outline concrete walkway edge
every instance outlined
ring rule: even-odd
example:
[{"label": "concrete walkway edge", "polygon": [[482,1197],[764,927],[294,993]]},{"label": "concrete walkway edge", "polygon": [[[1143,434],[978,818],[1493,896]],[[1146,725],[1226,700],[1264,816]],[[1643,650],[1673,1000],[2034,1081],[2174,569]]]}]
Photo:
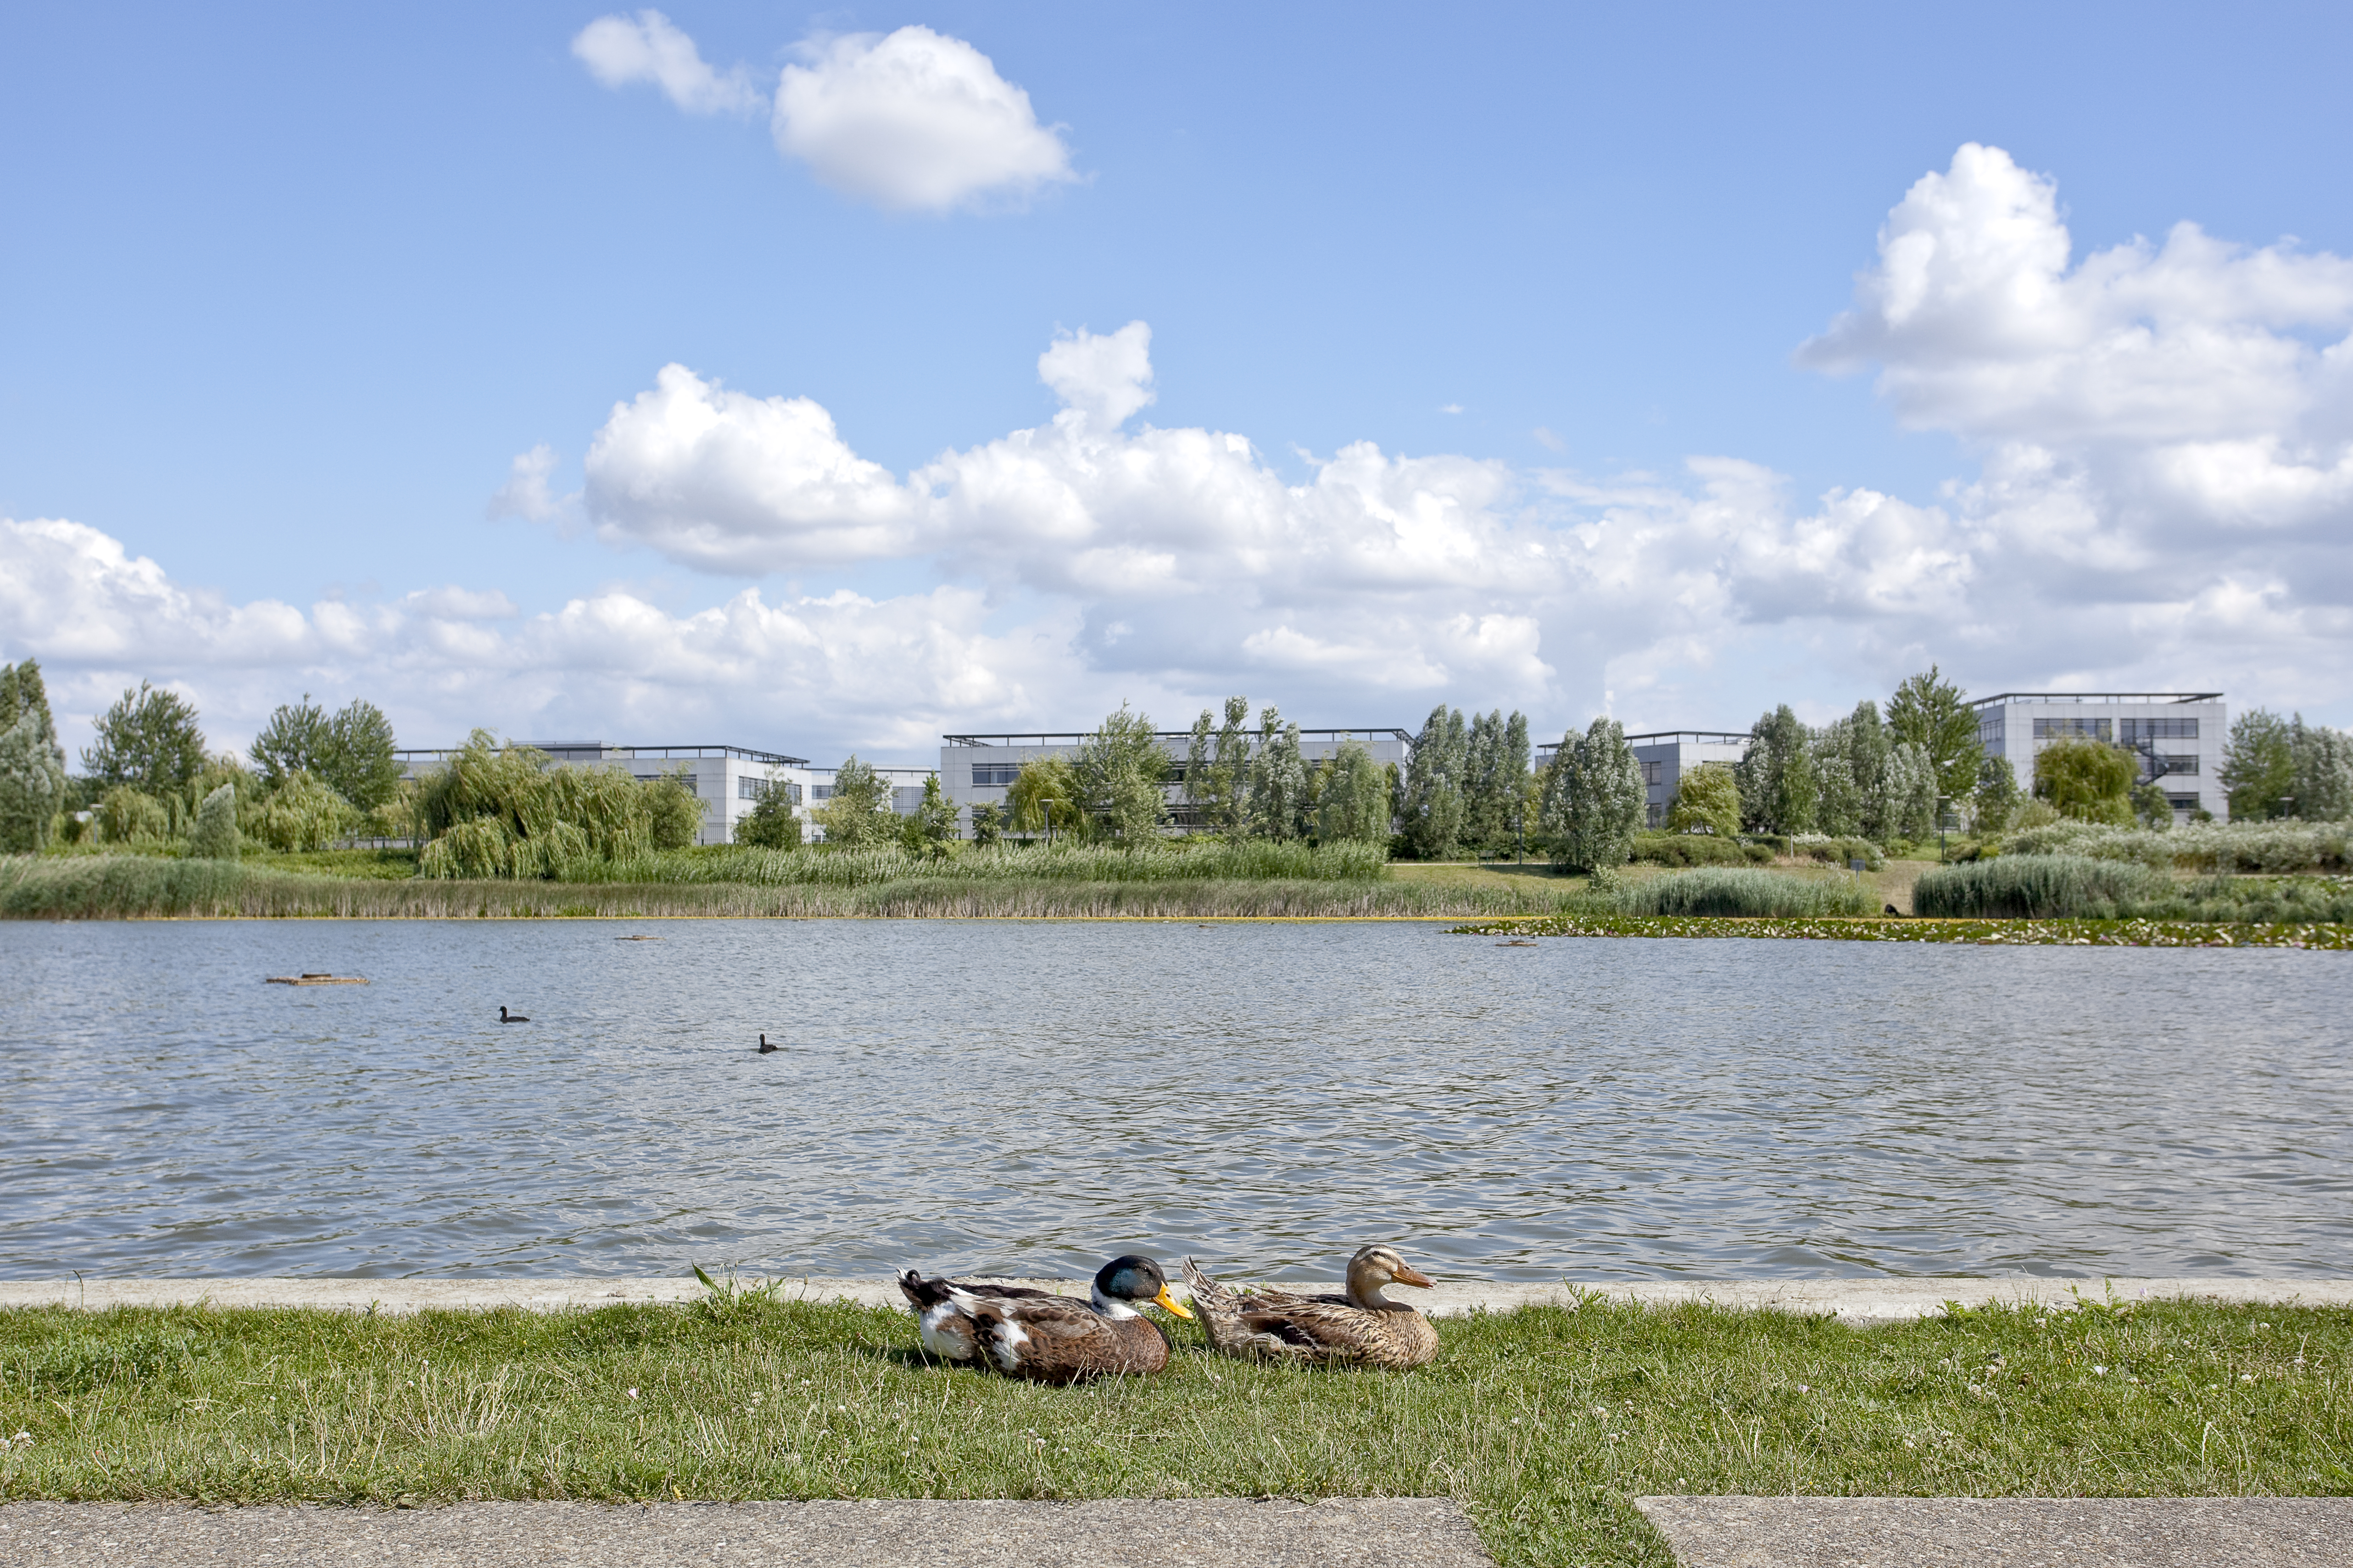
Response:
[{"label": "concrete walkway edge", "polygon": [[[1831,1316],[1856,1325],[1907,1321],[1939,1314],[1947,1305],[2032,1304],[2054,1310],[2073,1310],[2079,1295],[2094,1302],[2189,1298],[2232,1303],[2353,1307],[2353,1279],[2152,1278],[2062,1279],[2018,1278],[1807,1279],[1725,1281],[1564,1281],[1548,1284],[1460,1279],[1443,1281],[1430,1292],[1398,1289],[1396,1294],[1440,1317],[1536,1306],[1573,1307],[1588,1299],[1664,1308],[1699,1301],[1731,1308]],[[597,1278],[350,1279],[317,1278],[105,1279],[0,1282],[0,1310],[28,1307],[146,1308],[206,1303],[217,1309],[295,1308],[408,1313],[423,1310],[512,1308],[549,1311],[696,1300],[703,1289],[691,1276],[683,1279]],[[902,1306],[894,1282],[884,1279],[788,1278],[777,1288],[779,1299]],[[1022,1280],[1072,1295],[1083,1292],[1083,1281]],[[1337,1290],[1337,1284],[1285,1282],[1290,1290]]]}]

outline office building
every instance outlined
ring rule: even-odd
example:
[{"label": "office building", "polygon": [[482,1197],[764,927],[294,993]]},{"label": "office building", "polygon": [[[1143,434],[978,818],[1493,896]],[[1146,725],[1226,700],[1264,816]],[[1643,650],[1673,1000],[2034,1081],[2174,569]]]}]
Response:
[{"label": "office building", "polygon": [[2010,762],[2022,794],[2033,790],[2035,752],[2056,739],[2087,739],[2125,746],[2139,757],[2139,782],[2155,784],[2166,793],[2178,821],[2202,808],[2218,819],[2228,818],[2228,796],[2218,777],[2228,733],[2228,710],[2221,693],[2093,693],[2005,692],[1969,702],[1978,714],[1979,742],[1987,753]]}]

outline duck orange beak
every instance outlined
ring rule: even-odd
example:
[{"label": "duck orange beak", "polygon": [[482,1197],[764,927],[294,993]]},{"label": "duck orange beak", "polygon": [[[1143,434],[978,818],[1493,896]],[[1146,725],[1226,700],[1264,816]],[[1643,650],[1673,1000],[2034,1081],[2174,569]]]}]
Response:
[{"label": "duck orange beak", "polygon": [[1401,1264],[1394,1274],[1395,1281],[1405,1285],[1424,1288],[1434,1288],[1434,1281],[1411,1267]]},{"label": "duck orange beak", "polygon": [[1154,1303],[1177,1317],[1189,1320],[1195,1316],[1189,1310],[1176,1301],[1170,1296],[1168,1288],[1165,1283],[1154,1300]]}]

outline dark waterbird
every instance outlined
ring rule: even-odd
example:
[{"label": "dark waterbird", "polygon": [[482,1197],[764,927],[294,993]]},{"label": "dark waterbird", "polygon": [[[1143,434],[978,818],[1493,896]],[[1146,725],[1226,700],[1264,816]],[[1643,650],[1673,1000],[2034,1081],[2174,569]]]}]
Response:
[{"label": "dark waterbird", "polygon": [[527,1023],[532,1021],[528,1016],[518,1014],[511,1014],[505,1005],[501,1005],[500,1010],[500,1022],[503,1024],[512,1024]]},{"label": "dark waterbird", "polygon": [[769,1043],[764,1032],[758,1036],[758,1044],[756,1049],[758,1054],[767,1054],[780,1051],[783,1047]]}]

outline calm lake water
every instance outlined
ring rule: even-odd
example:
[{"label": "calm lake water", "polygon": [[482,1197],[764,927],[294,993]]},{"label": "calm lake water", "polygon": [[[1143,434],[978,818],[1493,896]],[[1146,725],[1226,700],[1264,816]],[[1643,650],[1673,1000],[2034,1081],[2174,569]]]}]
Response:
[{"label": "calm lake water", "polygon": [[[0,924],[0,1275],[682,1274],[690,1261],[770,1273],[875,1274],[901,1266],[1079,1275],[1127,1247],[1277,1277],[1327,1278],[1363,1239],[1389,1238],[1434,1271],[1519,1279],[1849,1274],[2308,1274],[2353,1272],[2353,962],[2339,954],[1721,941],[1556,941],[1514,949],[1424,926],[779,921],[338,923]],[[370,986],[295,989],[261,982],[304,969],[367,974]],[[534,1022],[501,1027],[502,1002]],[[755,1056],[759,1030],[789,1048]]]}]

